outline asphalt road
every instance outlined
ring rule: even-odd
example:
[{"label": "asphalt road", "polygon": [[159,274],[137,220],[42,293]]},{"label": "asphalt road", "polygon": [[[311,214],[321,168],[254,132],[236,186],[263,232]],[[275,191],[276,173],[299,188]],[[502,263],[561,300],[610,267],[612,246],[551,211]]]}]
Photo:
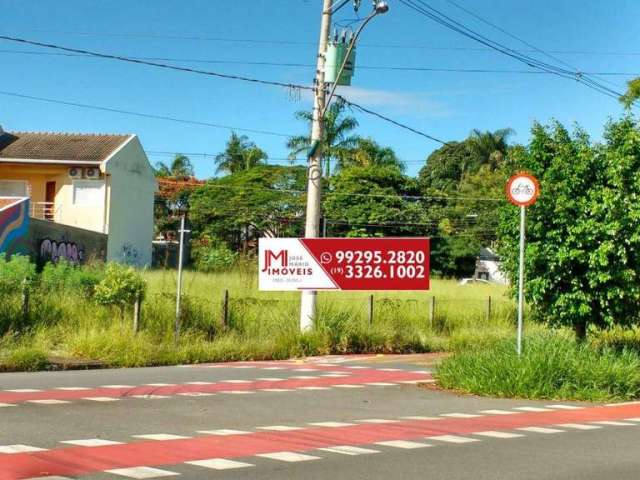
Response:
[{"label": "asphalt road", "polygon": [[109,479],[141,478],[228,479],[425,479],[640,479],[640,403],[612,406],[564,402],[539,402],[458,396],[423,387],[433,381],[423,357],[332,357],[301,362],[250,362],[235,364],[156,368],[8,374],[0,374],[0,480],[35,478],[63,479],[68,478]]}]

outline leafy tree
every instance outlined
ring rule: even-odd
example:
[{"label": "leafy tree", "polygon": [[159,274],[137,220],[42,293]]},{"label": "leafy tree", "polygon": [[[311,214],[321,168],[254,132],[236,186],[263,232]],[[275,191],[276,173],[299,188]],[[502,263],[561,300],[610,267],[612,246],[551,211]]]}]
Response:
[{"label": "leafy tree", "polygon": [[239,136],[234,132],[232,132],[224,151],[220,153],[215,157],[216,173],[222,173],[231,174],[245,170],[248,170],[258,165],[264,164],[268,157],[265,151],[259,148],[244,135]]},{"label": "leafy tree", "polygon": [[221,178],[213,179],[193,192],[190,198],[192,228],[197,238],[207,234],[211,239],[225,242],[235,250],[249,250],[255,240],[263,236],[299,236],[302,232],[305,200],[304,191],[306,176],[306,168],[272,165],[258,165],[248,170],[242,170]]},{"label": "leafy tree", "polygon": [[515,132],[509,128],[496,130],[495,132],[486,131],[485,133],[477,129],[472,130],[470,135],[466,142],[474,160],[473,164],[462,168],[463,173],[476,171],[482,166],[487,165],[493,170],[501,165],[509,148],[508,143],[508,138]]},{"label": "leafy tree", "polygon": [[[640,206],[636,200],[640,195],[640,131],[637,121],[629,117],[606,125],[603,145],[593,145],[585,133],[579,129],[572,135],[558,123],[546,127],[536,124],[532,131],[532,139],[521,164],[540,179],[542,192],[538,202],[528,209],[526,268],[526,296],[538,316],[550,323],[573,326],[578,338],[585,337],[589,325],[604,327],[637,323],[640,318]],[[499,232],[499,250],[509,276],[515,280],[517,273],[519,217],[517,207],[505,205],[501,210],[501,222]]]},{"label": "leafy tree", "polygon": [[[350,134],[358,125],[357,120],[353,117],[345,115],[345,104],[339,101],[331,104],[327,110],[323,118],[324,126],[323,138],[320,146],[322,150],[326,163],[325,171],[328,177],[330,170],[330,162],[333,161],[340,168],[345,157],[351,150],[357,146],[358,137]],[[291,150],[290,159],[295,159],[301,152],[306,155],[311,146],[311,138],[309,134],[301,135],[291,137],[287,143],[287,147]],[[309,132],[313,118],[313,112],[309,111],[300,111],[296,113],[296,118],[306,122],[309,126]]]},{"label": "leafy tree", "polygon": [[378,236],[411,235],[421,231],[422,208],[418,202],[404,197],[419,194],[415,180],[402,174],[396,166],[387,167],[353,167],[340,170],[331,180],[330,189],[324,201],[325,217],[329,220],[330,235],[363,236]]},{"label": "leafy tree", "polygon": [[353,148],[345,152],[343,157],[338,166],[341,168],[356,166],[367,167],[389,167],[396,168],[403,173],[405,169],[404,164],[397,156],[391,147],[382,147],[376,141],[371,138],[357,138]]},{"label": "leafy tree", "polygon": [[156,162],[155,173],[156,177],[164,178],[169,177],[175,179],[183,179],[195,176],[194,175],[194,169],[190,159],[186,156],[181,154],[177,154],[169,166],[162,162]]},{"label": "leafy tree", "polygon": [[640,98],[640,78],[630,80],[627,84],[627,89],[624,95],[621,96],[619,100],[624,106],[627,110],[631,109],[632,105],[636,101]]}]

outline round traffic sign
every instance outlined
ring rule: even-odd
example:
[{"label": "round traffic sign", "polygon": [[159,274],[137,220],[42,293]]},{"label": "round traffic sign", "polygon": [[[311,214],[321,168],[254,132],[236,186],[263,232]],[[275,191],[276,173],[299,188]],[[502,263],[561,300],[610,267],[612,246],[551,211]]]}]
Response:
[{"label": "round traffic sign", "polygon": [[540,186],[538,180],[533,175],[526,173],[518,173],[509,179],[506,186],[506,192],[508,200],[513,204],[519,206],[527,206],[532,205],[535,203],[540,192]]}]

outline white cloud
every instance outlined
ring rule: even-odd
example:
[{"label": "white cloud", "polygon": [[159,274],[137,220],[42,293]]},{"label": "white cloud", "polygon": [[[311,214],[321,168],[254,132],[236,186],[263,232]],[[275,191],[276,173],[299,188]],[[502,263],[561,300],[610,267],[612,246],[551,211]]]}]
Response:
[{"label": "white cloud", "polygon": [[357,87],[339,87],[337,91],[347,99],[368,107],[384,107],[396,113],[413,114],[418,116],[439,117],[448,117],[454,114],[444,103],[431,99],[432,94],[425,92],[403,92],[379,89],[372,89]]}]

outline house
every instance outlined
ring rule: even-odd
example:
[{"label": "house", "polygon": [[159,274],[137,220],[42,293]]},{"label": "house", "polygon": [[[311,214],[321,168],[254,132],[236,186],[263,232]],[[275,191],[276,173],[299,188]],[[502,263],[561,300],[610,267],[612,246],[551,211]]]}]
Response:
[{"label": "house", "polygon": [[[154,196],[157,186],[153,171],[137,135],[43,133],[37,132],[5,132],[0,127],[0,198],[10,199],[29,198],[30,229],[38,229],[36,253],[49,255],[54,258],[63,251],[79,251],[77,259],[82,260],[82,251],[90,250],[107,261],[119,261],[140,266],[150,265],[153,235],[153,216]],[[82,237],[84,245],[76,245],[72,236]],[[96,246],[106,239],[106,248]]]},{"label": "house", "polygon": [[485,280],[490,282],[502,284],[507,284],[508,281],[505,275],[501,270],[501,261],[497,254],[489,248],[481,248],[476,261],[476,267],[474,275],[475,279]]}]

